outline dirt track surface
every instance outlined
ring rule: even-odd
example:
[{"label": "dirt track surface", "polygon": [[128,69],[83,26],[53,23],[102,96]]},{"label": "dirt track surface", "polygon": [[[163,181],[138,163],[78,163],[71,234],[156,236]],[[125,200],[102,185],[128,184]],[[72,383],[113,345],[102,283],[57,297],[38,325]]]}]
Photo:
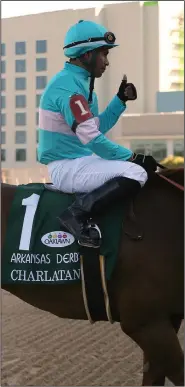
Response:
[{"label": "dirt track surface", "polygon": [[[132,340],[122,333],[119,324],[113,324],[100,322],[92,325],[88,322],[76,320],[64,320],[47,313],[34,308],[8,293],[4,291],[2,293],[2,355],[1,386],[137,386],[141,385],[142,375],[142,353]],[[184,330],[182,326],[179,336],[182,344]]]}]

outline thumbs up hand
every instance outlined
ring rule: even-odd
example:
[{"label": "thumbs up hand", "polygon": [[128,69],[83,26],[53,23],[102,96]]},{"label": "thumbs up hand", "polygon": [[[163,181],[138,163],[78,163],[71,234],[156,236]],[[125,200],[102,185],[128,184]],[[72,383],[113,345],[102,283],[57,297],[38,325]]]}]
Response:
[{"label": "thumbs up hand", "polygon": [[133,100],[137,99],[137,92],[136,88],[133,83],[128,83],[127,80],[127,76],[125,75],[124,74],[123,79],[120,85],[119,90],[117,94],[118,98],[125,103],[125,102],[129,100]]}]

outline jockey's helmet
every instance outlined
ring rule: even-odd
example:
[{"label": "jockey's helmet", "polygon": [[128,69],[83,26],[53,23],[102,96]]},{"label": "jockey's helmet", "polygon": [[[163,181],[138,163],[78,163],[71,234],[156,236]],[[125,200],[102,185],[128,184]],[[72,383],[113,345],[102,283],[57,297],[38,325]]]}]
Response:
[{"label": "jockey's helmet", "polygon": [[91,51],[101,47],[106,47],[109,49],[118,46],[115,42],[116,39],[114,33],[110,32],[103,26],[92,21],[81,20],[73,26],[71,26],[66,35],[64,41],[64,48],[63,46],[65,56],[72,58],[77,58],[89,51]]}]

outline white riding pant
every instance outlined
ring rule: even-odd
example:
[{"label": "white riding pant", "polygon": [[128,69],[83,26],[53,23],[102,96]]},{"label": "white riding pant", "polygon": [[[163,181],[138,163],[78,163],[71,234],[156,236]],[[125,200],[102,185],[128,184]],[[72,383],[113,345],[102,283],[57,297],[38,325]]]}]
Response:
[{"label": "white riding pant", "polygon": [[90,192],[102,185],[109,180],[116,177],[126,177],[137,181],[141,184],[141,188],[144,185],[148,178],[147,172],[140,166],[131,162],[126,161],[112,160],[107,160],[103,159],[95,155],[87,156],[75,159],[68,159],[56,161],[52,162],[48,164],[48,170],[51,181],[56,188],[66,193],[85,192]]}]

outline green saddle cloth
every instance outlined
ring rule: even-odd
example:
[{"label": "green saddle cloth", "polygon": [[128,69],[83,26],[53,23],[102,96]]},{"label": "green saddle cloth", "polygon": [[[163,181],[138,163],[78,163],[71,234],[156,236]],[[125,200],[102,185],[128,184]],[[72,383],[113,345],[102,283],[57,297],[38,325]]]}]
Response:
[{"label": "green saddle cloth", "polygon": [[[41,183],[30,184],[18,186],[11,207],[8,220],[8,224],[2,257],[2,284],[23,283],[27,284],[35,282],[36,283],[52,284],[77,282],[81,280],[80,263],[80,247],[72,235],[64,230],[61,230],[59,221],[57,217],[74,201],[76,195],[66,194],[56,191],[50,191]],[[117,258],[124,214],[124,206],[121,204],[108,209],[106,214],[102,216],[98,223],[102,234],[102,244],[100,248],[100,254],[105,256],[105,263],[106,279],[109,280],[116,262]],[[95,249],[88,249],[89,253],[92,257],[96,254]]]}]

